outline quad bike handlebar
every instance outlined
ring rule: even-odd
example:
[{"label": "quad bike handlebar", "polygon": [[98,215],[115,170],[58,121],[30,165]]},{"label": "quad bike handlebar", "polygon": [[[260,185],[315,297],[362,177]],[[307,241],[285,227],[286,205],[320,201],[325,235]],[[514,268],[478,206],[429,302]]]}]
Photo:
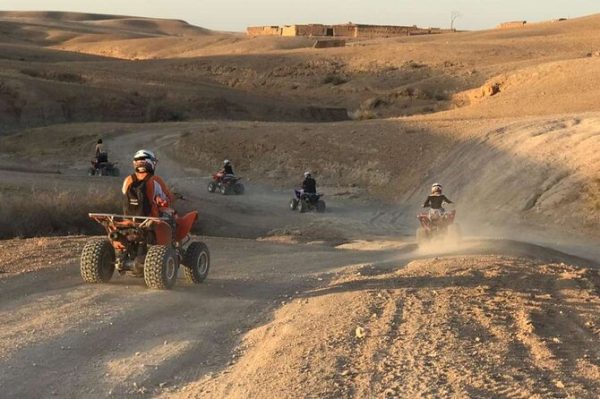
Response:
[{"label": "quad bike handlebar", "polygon": [[135,216],[114,214],[98,213],[89,213],[88,216],[92,219],[99,222],[103,221],[107,221],[111,223],[127,221],[131,221],[135,224],[138,224],[136,222],[140,221],[139,223],[140,227],[146,223],[155,222],[167,222],[169,219],[165,217],[157,217]]}]

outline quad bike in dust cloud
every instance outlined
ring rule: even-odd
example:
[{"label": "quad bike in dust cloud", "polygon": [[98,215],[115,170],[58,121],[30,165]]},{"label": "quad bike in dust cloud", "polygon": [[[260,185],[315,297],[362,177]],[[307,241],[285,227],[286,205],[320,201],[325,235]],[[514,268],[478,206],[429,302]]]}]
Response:
[{"label": "quad bike in dust cloud", "polygon": [[88,176],[119,176],[119,170],[117,166],[117,162],[113,163],[108,161],[108,157],[107,153],[100,153],[97,158],[92,160],[91,163],[92,166],[88,169]]},{"label": "quad bike in dust cloud", "polygon": [[240,195],[244,193],[245,189],[244,185],[240,181],[242,178],[234,175],[225,174],[221,172],[213,173],[212,179],[209,183],[207,187],[208,192],[212,193],[219,192],[224,195],[232,194]]},{"label": "quad bike in dust cloud", "polygon": [[450,240],[454,243],[459,243],[461,240],[461,235],[460,226],[455,222],[456,212],[455,210],[448,211],[434,210],[432,209],[428,211],[422,212],[417,215],[420,225],[416,233],[417,244],[421,246],[436,240]]},{"label": "quad bike in dust cloud", "polygon": [[80,270],[83,280],[88,283],[106,283],[111,279],[115,270],[122,274],[128,274],[138,277],[143,277],[147,286],[154,289],[171,289],[176,281],[179,267],[183,266],[185,279],[194,284],[201,283],[207,277],[210,265],[210,255],[207,247],[203,242],[192,241],[189,233],[198,216],[197,212],[193,211],[180,218],[175,215],[164,217],[153,217],[90,213],[89,217],[103,226],[108,234],[106,238],[89,240],[84,246],[80,260]]},{"label": "quad bike in dust cloud", "polygon": [[319,193],[305,193],[303,189],[298,188],[294,190],[294,195],[289,203],[290,210],[297,210],[302,213],[315,210],[320,213],[325,212],[326,206],[325,201],[322,200],[323,194]]}]

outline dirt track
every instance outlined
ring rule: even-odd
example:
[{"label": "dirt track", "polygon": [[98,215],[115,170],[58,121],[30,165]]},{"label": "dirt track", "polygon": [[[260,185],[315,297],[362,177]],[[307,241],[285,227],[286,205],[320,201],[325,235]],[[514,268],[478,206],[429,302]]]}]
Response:
[{"label": "dirt track", "polygon": [[[459,253],[472,253],[443,268],[448,288],[439,287],[428,268],[444,262],[439,253],[431,262],[432,254],[413,252],[414,246],[398,243],[398,248],[365,251],[334,248],[320,245],[289,245],[238,239],[210,238],[207,242],[212,251],[212,269],[209,279],[200,286],[190,286],[180,281],[176,290],[169,292],[148,291],[140,279],[117,278],[109,285],[83,285],[79,276],[77,254],[85,238],[75,238],[18,241],[13,246],[53,254],[52,261],[39,259],[38,271],[0,279],[0,311],[3,321],[0,350],[3,373],[0,379],[0,386],[7,397],[126,397],[140,393],[151,395],[174,391],[193,383],[187,394],[194,396],[211,386],[223,394],[243,397],[244,385],[228,393],[227,373],[220,376],[226,380],[222,385],[195,383],[225,370],[242,354],[235,346],[249,330],[268,321],[270,312],[293,300],[293,309],[280,310],[296,321],[304,318],[295,304],[299,298],[311,298],[312,308],[326,313],[310,318],[313,324],[291,327],[300,334],[307,334],[306,344],[295,347],[307,351],[314,345],[315,362],[310,366],[318,368],[328,364],[328,350],[319,355],[319,347],[310,337],[338,336],[340,344],[351,339],[354,326],[346,327],[330,313],[340,306],[350,325],[365,312],[359,310],[368,303],[343,293],[347,287],[357,295],[371,298],[381,292],[390,297],[392,287],[402,287],[407,298],[394,301],[410,305],[411,292],[417,289],[420,304],[428,303],[428,311],[410,312],[416,328],[422,330],[416,317],[432,317],[438,313],[429,301],[446,302],[433,295],[431,290],[460,290],[461,273],[487,273],[488,265],[501,274],[500,288],[530,273],[521,289],[541,295],[558,295],[544,288],[545,280],[535,281],[544,274],[551,285],[552,274],[537,270],[544,261],[565,262],[578,266],[593,266],[593,263],[539,247],[512,242],[469,242]],[[563,264],[559,269],[571,272],[592,283],[583,292],[594,307],[586,310],[591,327],[600,321],[596,304],[597,274],[578,270]],[[395,270],[415,257],[424,259],[408,268],[422,277],[414,283],[386,283],[385,273]],[[289,369],[280,375],[265,375],[262,362],[254,367],[244,367],[245,373],[257,373],[266,385],[283,384],[291,377]],[[427,345],[434,337],[423,331],[407,341],[412,345]],[[494,283],[494,275],[469,284],[475,289]],[[561,371],[562,381],[569,382],[575,377],[568,368]],[[492,319],[498,310],[487,305],[492,298],[481,298]],[[442,332],[448,317],[442,314],[435,331]],[[483,254],[507,254],[515,258],[501,257],[497,261]],[[270,357],[268,350],[261,358],[263,362],[275,361],[279,356]],[[267,346],[273,338],[268,336],[254,344]],[[257,391],[258,384],[253,386],[255,397],[265,397],[266,391]],[[598,337],[591,332],[585,339],[597,344]],[[281,395],[292,397],[288,391],[280,387]],[[347,397],[351,391],[333,390]],[[444,347],[439,343],[430,348],[434,351]],[[10,241],[3,244],[3,250],[10,250]],[[600,354],[591,354],[594,365]],[[29,261],[25,257],[15,262],[23,264]],[[569,310],[574,318],[580,310]],[[287,359],[293,372],[295,362]],[[469,368],[469,361],[464,358],[463,366]],[[503,356],[517,356],[510,350]],[[470,309],[472,304],[464,303],[463,308]],[[569,305],[559,302],[557,309]],[[557,353],[558,361],[562,362],[562,353]],[[327,386],[328,377],[320,382]],[[531,370],[529,378],[537,378]],[[452,356],[446,349],[444,356]]]},{"label": "dirt track", "polygon": [[[264,380],[264,390],[249,391],[255,397],[267,397],[270,388],[284,397],[291,394],[285,387],[297,380],[297,353],[288,354],[281,374],[265,375],[263,368],[280,358],[279,349],[268,345],[271,340],[293,339],[276,328],[273,336],[261,336],[260,328],[244,338],[245,334],[274,317],[273,323],[280,326],[282,313],[293,320],[301,320],[304,309],[296,309],[297,298],[315,298],[318,316],[307,315],[309,321],[289,327],[310,337],[297,344],[304,351],[322,351],[320,342],[310,339],[314,328],[323,341],[337,335],[338,350],[346,365],[352,358],[342,338],[352,337],[353,329],[371,300],[380,291],[397,306],[417,306],[405,328],[414,328],[411,344],[426,351],[434,338],[420,327],[431,311],[438,318],[435,330],[441,334],[449,323],[455,323],[447,313],[438,313],[429,301],[439,302],[441,297],[432,296],[437,282],[421,278],[437,271],[443,255],[464,256],[443,269],[451,292],[462,289],[451,286],[467,270],[509,267],[518,279],[547,263],[596,268],[597,264],[540,246],[505,240],[469,240],[459,248],[432,248],[436,251],[417,251],[412,239],[414,216],[410,210],[347,199],[333,195],[328,198],[329,211],[324,215],[291,213],[286,207],[290,192],[265,187],[249,181],[247,195],[232,198],[206,192],[206,173],[183,167],[168,158],[165,151],[179,136],[162,134],[155,147],[162,155],[159,169],[187,198],[180,207],[201,209],[201,230],[230,238],[206,238],[212,253],[212,270],[206,283],[198,287],[181,284],[172,292],[147,291],[142,280],[116,277],[110,285],[83,285],[78,272],[78,256],[85,237],[48,238],[2,242],[0,293],[0,316],[4,322],[0,338],[1,369],[0,388],[9,397],[117,397],[166,395],[243,397],[249,387],[235,381]],[[379,355],[352,368],[338,381],[339,366],[332,367],[328,349],[306,364],[321,371],[308,377],[310,391],[292,390],[308,397],[316,391],[329,397],[383,395],[396,377],[383,373],[377,383],[359,376],[378,364]],[[77,187],[87,181],[79,167],[55,176],[2,171],[7,179],[36,181]],[[412,389],[391,391],[393,395],[441,395],[466,393],[466,380],[460,378],[441,390],[423,390],[427,380],[404,374]],[[113,144],[113,158],[125,165],[130,152],[152,139],[149,133],[120,136]],[[402,283],[402,291],[394,291],[378,278],[401,268],[414,259],[423,259],[409,268],[419,275],[418,284]],[[581,394],[587,385],[575,379],[574,370],[564,369],[556,378]],[[563,266],[590,282],[586,287],[592,300],[597,280],[587,272]],[[555,295],[553,291],[531,276],[532,290],[543,295]],[[507,283],[493,275],[478,282],[482,286]],[[346,305],[344,323],[327,313]],[[518,395],[517,380],[506,384],[506,395]],[[118,191],[120,180],[108,178],[101,182]],[[490,363],[489,373],[514,373]],[[529,356],[504,347],[502,356]],[[411,355],[411,364],[421,364],[421,349]],[[591,324],[599,322],[595,308],[588,311]],[[529,369],[525,377],[537,382],[541,376]],[[505,335],[522,334],[507,324]],[[568,247],[570,253],[593,254],[574,247]],[[354,294],[345,294],[340,285],[351,287]],[[435,371],[440,374],[457,372],[446,368]],[[594,342],[599,337],[587,334],[584,338]],[[553,279],[553,265],[544,278]],[[467,357],[461,367],[472,368]],[[251,348],[263,354],[256,360]],[[419,306],[413,297],[414,290],[418,291]],[[469,304],[462,304],[466,312],[472,310]],[[444,353],[450,363],[451,350]],[[491,348],[488,356],[498,356]],[[233,365],[239,361],[244,371]],[[459,292],[466,298],[473,293]],[[555,356],[574,356],[571,352]],[[489,297],[482,306],[489,306]]]},{"label": "dirt track", "polygon": [[[69,213],[86,214],[94,197],[116,202],[122,179],[85,177],[89,147],[101,135],[125,174],[134,150],[149,147],[160,155],[159,173],[184,197],[179,210],[199,209],[198,233],[212,252],[212,269],[206,282],[196,287],[180,281],[173,292],[148,291],[140,279],[117,276],[107,285],[83,285],[78,272],[78,258],[86,236],[46,237],[0,241],[0,396],[10,398],[126,398],[417,397],[596,398],[600,389],[600,251],[597,245],[600,203],[598,171],[598,58],[584,57],[597,35],[598,16],[515,31],[476,32],[449,36],[378,40],[359,46],[314,53],[304,41],[239,40],[210,33],[167,20],[155,26],[175,30],[170,38],[130,40],[132,20],[88,24],[82,33],[73,32],[67,17],[92,18],[80,15],[54,16],[50,25],[11,22],[0,40],[7,51],[0,111],[11,128],[80,121],[23,131],[0,141],[0,194],[16,206],[0,208],[2,223],[22,218],[37,233],[69,231],[54,222]],[[454,200],[467,237],[460,246],[439,244],[419,250],[414,242],[415,213],[431,179],[443,181]],[[299,100],[366,111],[363,117],[422,114],[411,118],[335,123],[261,123],[254,120],[296,120]],[[293,213],[286,207],[292,186],[305,168],[317,168],[329,211],[322,215]],[[246,196],[207,194],[208,171],[225,156],[245,168]],[[216,55],[192,60],[117,61],[50,50],[47,46],[129,58]],[[181,123],[123,124],[119,120],[177,120],[181,117],[229,118]],[[327,73],[340,74],[348,82],[331,85],[321,80]],[[49,32],[61,27],[71,33],[53,44]],[[196,30],[193,44],[177,33]],[[41,217],[49,218],[43,231],[35,229]],[[374,197],[396,200],[397,205],[379,203]],[[283,101],[280,95],[290,89],[293,100]],[[497,85],[501,92],[490,95],[489,85]],[[444,112],[452,103],[463,107]]]}]

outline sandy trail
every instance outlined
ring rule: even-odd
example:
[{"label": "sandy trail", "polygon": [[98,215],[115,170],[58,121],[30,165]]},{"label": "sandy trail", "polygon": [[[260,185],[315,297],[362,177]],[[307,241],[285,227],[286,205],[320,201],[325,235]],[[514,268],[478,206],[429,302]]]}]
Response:
[{"label": "sandy trail", "polygon": [[[0,315],[3,321],[0,350],[3,373],[0,377],[0,386],[7,397],[92,397],[125,396],[141,393],[152,395],[174,391],[205,376],[215,375],[231,364],[235,346],[246,332],[265,321],[271,311],[297,298],[345,291],[327,287],[328,281],[348,280],[345,284],[364,295],[379,286],[350,281],[358,270],[365,276],[378,276],[400,268],[415,257],[429,263],[432,255],[412,251],[413,247],[397,250],[366,251],[337,249],[318,245],[287,245],[236,239],[208,238],[207,242],[212,251],[213,269],[206,283],[196,287],[180,282],[173,292],[148,291],[139,279],[117,277],[109,285],[83,285],[78,274],[77,252],[71,246],[61,252],[59,247],[63,241],[83,242],[84,238],[66,238],[46,243],[46,250],[53,253],[56,261],[38,271],[0,279]],[[460,263],[475,265],[488,254],[505,253],[516,258],[512,265],[517,269],[524,256],[541,261],[567,262],[581,266],[594,266],[591,262],[520,242],[467,242],[464,252],[472,254]],[[421,280],[423,287],[428,286],[426,280]]]},{"label": "sandy trail", "polygon": [[[436,247],[418,251],[412,241],[414,214],[409,210],[332,196],[328,202],[330,211],[323,215],[293,213],[286,208],[290,193],[249,182],[246,196],[224,196],[206,193],[207,172],[185,168],[171,160],[166,149],[178,138],[175,134],[158,139],[158,133],[123,135],[114,143],[113,158],[125,166],[131,153],[153,141],[161,159],[158,170],[189,200],[180,202],[181,207],[201,210],[201,231],[240,238],[205,238],[212,253],[212,269],[206,283],[196,287],[180,282],[175,290],[168,292],[148,291],[140,279],[116,277],[109,285],[83,285],[78,273],[78,256],[85,237],[3,241],[2,252],[11,253],[0,264],[0,319],[4,320],[0,338],[0,388],[7,397],[115,397],[171,395],[196,396],[205,391],[216,397],[244,397],[246,386],[233,389],[227,375],[240,376],[236,364],[247,364],[249,358],[238,344],[261,332],[255,327],[280,322],[279,312],[301,315],[295,304],[298,298],[313,298],[326,315],[306,319],[314,323],[293,326],[306,334],[320,324],[318,334],[349,334],[338,329],[356,322],[361,310],[377,290],[391,290],[387,283],[363,281],[405,269],[414,270],[414,259],[426,269],[442,259],[459,256],[460,272],[490,264],[490,257],[511,257],[510,267],[531,269],[543,264],[563,264],[578,268],[595,268],[598,264],[545,247],[508,240],[469,240],[457,248]],[[396,390],[394,394],[422,395],[460,393],[462,380],[441,390],[424,390],[433,382],[416,374],[424,373],[429,365],[417,356],[445,337],[443,332],[449,317],[451,292],[441,300],[448,312],[440,314],[432,336],[423,326],[433,308],[427,296],[438,282],[420,277],[416,288],[424,293],[415,298],[410,283],[402,293],[389,294],[390,306],[405,306],[415,314],[403,332],[415,348],[408,364],[398,352],[391,368],[418,365],[412,375],[405,375],[408,391]],[[336,376],[339,365],[331,369],[328,352],[305,362],[333,377],[312,379],[314,391],[330,397],[364,397],[385,392],[387,373],[370,382],[365,374],[380,360],[376,353],[387,351],[379,342],[363,356],[363,371],[348,370],[352,383],[340,382]],[[62,175],[44,175],[2,171],[16,182],[24,180],[76,187],[88,181],[79,167],[64,170]],[[266,380],[265,387],[285,386],[295,379],[295,360],[289,362],[292,371],[266,377],[260,363],[239,378]],[[339,324],[331,314],[348,299],[346,324]],[[119,190],[121,179],[109,178],[101,181],[109,189]],[[516,379],[503,391],[499,388],[488,392],[521,395],[511,391],[519,383]],[[564,383],[571,381],[567,368],[559,376],[548,375]],[[278,359],[278,348],[264,356],[267,364]],[[474,367],[467,356],[458,360],[466,370]],[[273,338],[264,337],[256,341],[258,349]],[[306,346],[320,352],[319,345],[309,340]],[[448,281],[453,281],[453,267],[448,266]],[[542,293],[548,291],[545,282],[536,288]],[[345,360],[347,346],[337,347]],[[253,391],[256,397],[266,397],[266,391]],[[356,297],[345,297],[348,286]],[[381,313],[388,314],[388,305],[382,304]],[[502,349],[507,357],[515,353]],[[275,343],[281,338],[275,330]],[[548,389],[535,392],[556,393]]]}]

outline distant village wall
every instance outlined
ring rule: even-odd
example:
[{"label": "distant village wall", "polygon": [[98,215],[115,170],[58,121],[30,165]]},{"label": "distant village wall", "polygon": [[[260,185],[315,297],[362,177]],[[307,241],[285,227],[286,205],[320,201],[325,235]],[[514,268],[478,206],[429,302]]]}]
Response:
[{"label": "distant village wall", "polygon": [[296,25],[293,25],[289,26],[285,26],[281,28],[281,35],[284,36],[290,37],[293,36],[297,36],[297,30]]},{"label": "distant village wall", "polygon": [[247,35],[252,36],[280,36],[281,34],[281,28],[278,26],[257,26],[255,27],[248,27],[247,30]]},{"label": "distant village wall", "polygon": [[327,26],[320,24],[312,24],[308,25],[296,25],[297,30],[296,32],[298,36],[327,36]]},{"label": "distant village wall", "polygon": [[345,24],[343,25],[334,25],[333,28],[333,35],[337,37],[357,37],[357,25]]},{"label": "distant village wall", "polygon": [[447,31],[437,28],[419,28],[415,26],[368,25],[364,24],[355,24],[349,23],[347,24],[330,25],[316,24],[288,25],[281,27],[277,26],[247,27],[247,34],[251,36],[261,36],[270,35],[291,37],[295,36],[312,37],[324,37],[329,36],[349,38],[372,38],[415,35],[443,33]]},{"label": "distant village wall", "polygon": [[355,37],[364,38],[375,38],[379,37],[402,36],[408,36],[410,32],[418,30],[417,26],[389,26],[367,25],[356,25],[357,32]]}]

